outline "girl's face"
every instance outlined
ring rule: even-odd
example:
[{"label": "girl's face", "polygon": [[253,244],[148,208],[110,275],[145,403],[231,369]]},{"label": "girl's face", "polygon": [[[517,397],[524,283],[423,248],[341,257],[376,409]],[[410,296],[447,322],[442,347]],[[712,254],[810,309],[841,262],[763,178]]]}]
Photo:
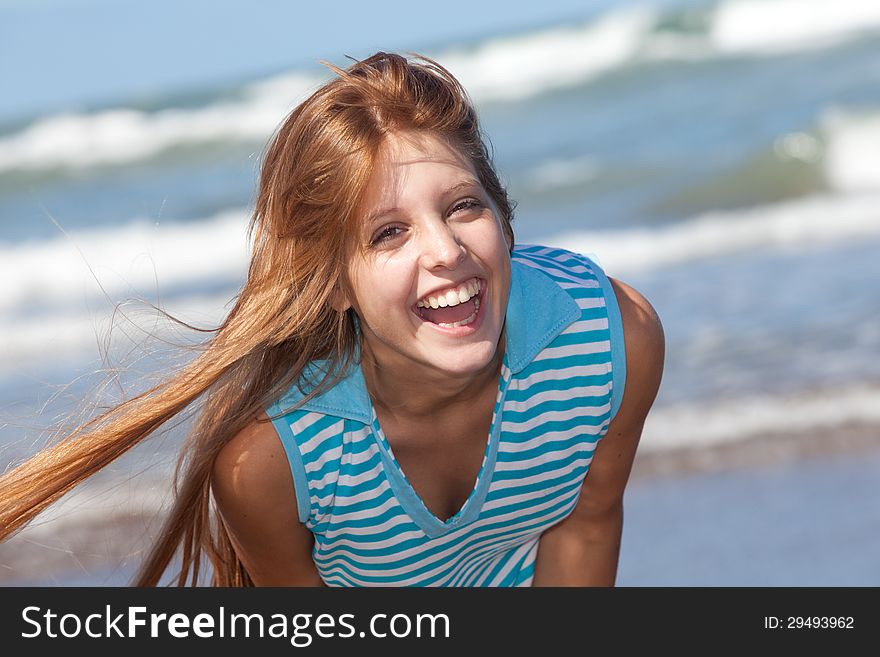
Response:
[{"label": "girl's face", "polygon": [[361,321],[364,346],[385,369],[412,374],[419,371],[463,377],[488,367],[496,354],[506,312],[511,270],[509,250],[497,208],[481,185],[471,162],[443,141],[426,133],[390,135],[381,150],[378,165],[372,174],[362,212],[363,222],[358,236],[359,246],[347,272],[353,297],[344,299],[344,305],[354,307]]}]

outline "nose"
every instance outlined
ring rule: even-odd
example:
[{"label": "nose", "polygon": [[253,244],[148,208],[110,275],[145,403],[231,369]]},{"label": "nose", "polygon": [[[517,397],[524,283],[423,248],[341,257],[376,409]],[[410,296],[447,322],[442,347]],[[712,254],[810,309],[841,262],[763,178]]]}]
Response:
[{"label": "nose", "polygon": [[431,229],[425,231],[422,236],[421,253],[422,264],[426,269],[431,270],[442,268],[453,270],[459,266],[466,256],[466,251],[449,225],[442,221],[432,223]]}]

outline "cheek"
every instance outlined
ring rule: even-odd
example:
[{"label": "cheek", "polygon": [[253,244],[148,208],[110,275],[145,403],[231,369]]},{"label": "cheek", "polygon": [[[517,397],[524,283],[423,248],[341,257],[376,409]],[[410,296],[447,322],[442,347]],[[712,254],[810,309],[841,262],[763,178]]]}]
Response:
[{"label": "cheek", "polygon": [[484,221],[477,222],[472,226],[468,226],[467,239],[473,253],[492,264],[496,264],[510,255],[510,248],[501,226],[496,219],[493,217]]},{"label": "cheek", "polygon": [[410,283],[412,279],[408,268],[401,262],[390,259],[373,263],[368,269],[361,269],[358,273],[355,286],[355,291],[357,302],[363,313],[379,322],[387,315],[407,309],[407,305],[411,295]]}]

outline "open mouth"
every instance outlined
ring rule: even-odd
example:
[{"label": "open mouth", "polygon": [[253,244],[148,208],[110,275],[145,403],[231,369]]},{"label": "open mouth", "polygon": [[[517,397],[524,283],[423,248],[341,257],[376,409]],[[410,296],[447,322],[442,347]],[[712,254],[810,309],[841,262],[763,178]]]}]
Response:
[{"label": "open mouth", "polygon": [[446,329],[471,325],[476,321],[485,292],[485,281],[478,278],[473,278],[456,287],[426,296],[413,307],[414,312],[423,320]]}]

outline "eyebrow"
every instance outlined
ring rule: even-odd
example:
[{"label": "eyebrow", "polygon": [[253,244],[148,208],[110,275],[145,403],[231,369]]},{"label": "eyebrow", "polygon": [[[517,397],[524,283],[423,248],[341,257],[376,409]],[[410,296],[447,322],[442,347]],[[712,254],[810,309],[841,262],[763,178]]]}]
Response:
[{"label": "eyebrow", "polygon": [[[476,179],[468,179],[451,186],[441,193],[441,196],[448,196],[465,188],[478,187],[482,188],[481,183]],[[384,215],[390,214],[399,211],[400,208],[396,207],[390,207],[378,211],[370,215],[367,220],[367,225],[371,225]]]}]

